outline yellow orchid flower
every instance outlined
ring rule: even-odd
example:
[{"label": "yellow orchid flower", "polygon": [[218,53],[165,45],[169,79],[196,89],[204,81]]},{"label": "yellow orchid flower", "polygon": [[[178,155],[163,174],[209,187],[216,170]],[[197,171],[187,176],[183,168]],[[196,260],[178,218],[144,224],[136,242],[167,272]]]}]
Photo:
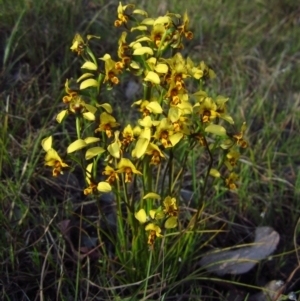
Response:
[{"label": "yellow orchid flower", "polygon": [[72,99],[78,95],[77,91],[70,89],[69,85],[69,81],[67,78],[65,85],[65,90],[68,95],[64,96],[63,98],[63,102],[67,104],[68,103],[70,103]]},{"label": "yellow orchid flower", "polygon": [[156,129],[156,131],[154,135],[155,138],[160,141],[165,148],[172,147],[176,145],[183,137],[183,133],[181,132],[174,132],[174,127],[170,121],[166,118],[163,118],[160,122]]},{"label": "yellow orchid flower", "polygon": [[120,132],[119,131],[115,131],[114,136],[115,139],[114,140],[111,144],[108,145],[107,149],[111,156],[118,159],[120,158],[122,153],[122,148],[121,150],[122,145],[121,141],[119,139]]},{"label": "yellow orchid flower", "polygon": [[95,113],[97,110],[97,108],[91,105],[85,103],[81,96],[77,95],[73,97],[69,103],[69,109],[61,111],[57,116],[56,119],[58,123],[61,123],[64,117],[68,114],[81,114],[83,118],[84,118],[90,121],[94,121],[95,119]]},{"label": "yellow orchid flower", "polygon": [[119,7],[118,5],[117,12],[118,18],[114,23],[115,27],[119,27],[120,26],[124,23],[126,24],[128,20],[130,14],[126,13],[126,9],[134,9],[135,5],[131,4],[130,4],[123,6],[121,2],[119,2]]},{"label": "yellow orchid flower", "polygon": [[118,127],[120,124],[116,122],[116,119],[111,115],[105,112],[102,112],[100,115],[100,123],[99,127],[94,131],[96,132],[105,131],[106,134],[108,138],[111,138],[113,134],[112,128]]},{"label": "yellow orchid flower", "polygon": [[118,43],[119,47],[118,48],[118,57],[122,60],[118,62],[116,62],[116,69],[120,70],[123,69],[130,64],[131,58],[131,53],[129,45],[126,42],[126,40],[127,32],[123,32],[120,37]]},{"label": "yellow orchid flower", "polygon": [[185,37],[189,40],[193,39],[193,34],[192,32],[187,30],[189,23],[189,19],[187,13],[188,12],[185,12],[183,18],[183,23],[181,25],[177,27],[177,31],[178,30],[180,34],[184,34]]},{"label": "yellow orchid flower", "polygon": [[123,139],[121,142],[123,146],[128,147],[126,146],[130,145],[133,140],[135,140],[134,135],[133,129],[132,128],[130,124],[128,125],[124,128],[124,129],[122,133]]},{"label": "yellow orchid flower", "polygon": [[99,58],[105,62],[105,75],[106,73],[103,83],[108,82],[111,87],[114,83],[115,85],[119,83],[119,78],[116,76],[122,72],[122,70],[118,69],[115,61],[110,58],[112,57],[108,54],[106,54],[101,58]]},{"label": "yellow orchid flower", "polygon": [[164,199],[163,203],[165,208],[164,211],[164,213],[169,216],[177,217],[178,215],[178,208],[176,202],[176,198],[172,198],[169,196],[168,196]]},{"label": "yellow orchid flower", "polygon": [[149,143],[148,147],[145,153],[146,154],[152,156],[151,159],[150,164],[157,165],[161,163],[161,158],[165,158],[164,154],[162,152],[157,145],[153,144],[154,143]]},{"label": "yellow orchid flower", "polygon": [[72,46],[70,48],[72,51],[77,52],[78,55],[80,55],[84,52],[86,45],[83,39],[80,34],[76,33],[72,43]]},{"label": "yellow orchid flower", "polygon": [[221,116],[220,115],[217,111],[217,106],[213,99],[209,97],[205,97],[202,102],[195,105],[194,108],[196,113],[200,114],[202,121],[202,122],[206,123],[211,121],[217,117]]},{"label": "yellow orchid flower", "polygon": [[227,178],[225,179],[225,183],[228,188],[229,186],[229,189],[233,190],[237,188],[236,183],[234,182],[238,181],[239,177],[236,173],[232,172],[231,172]]},{"label": "yellow orchid flower", "polygon": [[115,172],[120,173],[125,173],[125,183],[127,183],[132,181],[132,174],[134,173],[139,175],[143,175],[140,171],[139,172],[130,160],[126,158],[122,158],[118,164],[118,170]]},{"label": "yellow orchid flower", "polygon": [[93,163],[90,163],[86,168],[86,182],[87,182],[89,186],[88,187],[84,189],[84,195],[92,194],[93,193],[97,190],[97,185],[92,179],[92,174]]},{"label": "yellow orchid flower", "polygon": [[238,161],[240,157],[240,153],[239,152],[232,149],[227,153],[225,162],[224,162],[228,169],[231,170],[237,165],[237,161]]},{"label": "yellow orchid flower", "polygon": [[41,143],[43,148],[46,152],[45,159],[45,165],[48,166],[53,167],[53,171],[52,173],[54,177],[57,177],[58,175],[63,173],[62,170],[64,168],[70,166],[63,162],[63,161],[58,154],[52,147],[52,136],[51,136],[44,139],[43,139]]},{"label": "yellow orchid flower", "polygon": [[103,175],[107,175],[109,177],[106,180],[110,185],[114,183],[116,180],[119,181],[119,177],[117,172],[111,167],[107,165],[105,168],[105,169],[102,173]]},{"label": "yellow orchid flower", "polygon": [[249,145],[248,144],[243,138],[246,128],[246,123],[244,122],[241,128],[241,132],[237,134],[233,135],[233,138],[236,140],[236,144],[241,147],[244,148],[245,148]]},{"label": "yellow orchid flower", "polygon": [[146,231],[150,231],[149,233],[148,240],[148,244],[152,246],[153,247],[155,240],[158,237],[162,237],[163,235],[161,233],[161,228],[157,225],[153,223],[149,223],[145,228]]}]

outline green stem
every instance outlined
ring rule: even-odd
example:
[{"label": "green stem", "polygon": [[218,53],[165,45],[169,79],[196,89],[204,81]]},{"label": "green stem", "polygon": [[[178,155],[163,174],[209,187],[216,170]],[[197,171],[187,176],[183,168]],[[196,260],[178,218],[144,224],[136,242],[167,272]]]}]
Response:
[{"label": "green stem", "polygon": [[174,157],[173,152],[173,148],[171,148],[170,151],[169,168],[169,194],[171,197],[172,191],[173,175],[173,159]]},{"label": "green stem", "polygon": [[150,272],[151,268],[152,258],[153,250],[151,250],[150,253],[148,264],[147,274],[146,279],[144,291],[143,299],[145,299],[147,291],[148,284],[148,280],[150,276]]},{"label": "green stem", "polygon": [[194,230],[196,230],[196,226],[199,218],[202,207],[202,205],[204,201],[204,197],[206,192],[207,184],[210,172],[211,168],[212,170],[213,161],[213,157],[206,139],[204,135],[204,137],[206,149],[209,155],[210,159],[209,165],[204,179],[204,183],[201,191],[200,202],[199,202],[197,211],[194,226]]},{"label": "green stem", "polygon": [[76,127],[77,139],[80,139],[81,137],[80,132],[81,128],[80,123],[80,117],[78,116],[76,116]]},{"label": "green stem", "polygon": [[122,248],[115,248],[120,251],[121,251],[119,255],[118,253],[119,258],[121,256],[122,252],[122,249],[125,248],[124,237],[125,233],[124,232],[123,221],[122,212],[121,201],[121,197],[120,192],[121,190],[119,181],[116,181],[117,187],[116,202],[117,200],[117,218],[118,228],[117,233],[118,233],[117,237],[118,237],[117,241],[120,243],[121,247]]}]

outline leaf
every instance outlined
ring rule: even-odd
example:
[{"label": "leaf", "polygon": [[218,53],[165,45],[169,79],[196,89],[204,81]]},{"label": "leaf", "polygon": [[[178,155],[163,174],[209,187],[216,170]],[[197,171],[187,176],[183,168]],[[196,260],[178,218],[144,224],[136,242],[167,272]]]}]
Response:
[{"label": "leaf", "polygon": [[219,125],[213,124],[208,125],[205,129],[205,132],[207,132],[220,136],[226,136],[226,129],[223,127]]},{"label": "leaf", "polygon": [[200,261],[200,265],[207,269],[207,271],[215,273],[220,276],[227,274],[242,274],[247,272],[251,269],[261,260],[267,257],[274,252],[278,244],[280,238],[279,234],[270,227],[258,227],[255,232],[255,241],[251,246],[238,249],[234,250],[219,251],[205,255]]},{"label": "leaf", "polygon": [[96,87],[98,86],[98,82],[94,79],[88,79],[84,81],[80,84],[80,90],[81,90],[91,87]]},{"label": "leaf", "polygon": [[103,153],[104,151],[105,153],[105,149],[101,147],[94,147],[89,149],[88,149],[85,156],[85,159],[88,160],[98,155]]}]

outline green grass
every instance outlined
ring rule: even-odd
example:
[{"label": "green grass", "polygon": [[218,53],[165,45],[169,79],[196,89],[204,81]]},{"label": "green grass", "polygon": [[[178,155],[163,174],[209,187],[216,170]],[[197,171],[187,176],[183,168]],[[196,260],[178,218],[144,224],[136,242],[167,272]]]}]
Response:
[{"label": "green grass", "polygon": [[[147,270],[138,270],[142,260],[118,267],[113,250],[106,250],[107,254],[100,259],[86,258],[78,261],[59,227],[59,222],[69,220],[76,223],[80,222],[89,225],[89,212],[80,217],[81,194],[73,187],[66,191],[61,182],[52,180],[43,165],[43,152],[39,144],[43,138],[55,132],[58,141],[65,142],[64,132],[70,126],[58,127],[54,117],[63,107],[62,101],[65,79],[80,75],[80,61],[69,49],[75,33],[100,35],[101,39],[96,49],[100,56],[115,49],[119,30],[112,27],[118,2],[97,0],[91,1],[26,1],[16,0],[12,3],[2,0],[0,4],[0,61],[1,65],[0,114],[0,223],[2,230],[0,236],[0,296],[5,300],[101,300],[139,300],[145,295],[148,299],[173,300],[225,300],[232,285],[251,294],[255,291],[237,284],[264,286],[263,280],[288,279],[298,264],[294,239],[299,231],[300,195],[299,147],[300,115],[300,39],[300,12],[296,2],[291,0],[253,1],[188,1],[173,3],[165,1],[133,1],[154,16],[169,11],[181,13],[188,11],[195,37],[184,50],[184,54],[206,62],[215,70],[218,78],[209,85],[210,92],[230,96],[229,111],[236,122],[237,131],[245,120],[248,126],[246,136],[250,146],[241,156],[241,182],[237,191],[231,193],[217,186],[206,199],[204,211],[209,217],[201,223],[201,230],[229,230],[214,236],[203,232],[195,238],[185,238],[187,247],[181,255],[181,262],[174,271],[169,271],[168,263],[179,255],[176,243],[161,261],[153,257],[154,267],[150,274],[156,281],[149,280],[148,290],[144,293]],[[250,230],[259,225],[273,226],[279,233],[281,240],[273,262],[264,261],[246,277],[227,277],[230,285],[209,279],[216,277],[193,265],[200,259],[202,252],[210,247],[228,247],[239,243]],[[120,113],[126,112],[131,101],[123,98],[126,84],[121,84],[108,98]],[[202,172],[192,161],[185,179],[187,189],[198,188],[195,180]],[[300,291],[299,283],[294,275],[287,285],[287,291]],[[73,179],[71,186],[83,187],[83,179]],[[161,278],[154,275],[165,264]],[[91,208],[95,215],[104,208]],[[56,148],[63,149],[59,142]],[[199,248],[207,241],[205,248]],[[169,277],[178,274],[177,279]]]}]

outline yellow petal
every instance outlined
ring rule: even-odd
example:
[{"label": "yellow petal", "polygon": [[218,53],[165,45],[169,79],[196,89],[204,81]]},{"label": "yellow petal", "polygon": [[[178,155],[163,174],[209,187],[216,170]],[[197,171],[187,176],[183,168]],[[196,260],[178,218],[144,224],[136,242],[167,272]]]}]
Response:
[{"label": "yellow petal", "polygon": [[155,114],[161,114],[163,111],[161,105],[156,101],[151,101],[146,107],[147,109]]},{"label": "yellow petal", "polygon": [[102,107],[107,113],[111,114],[113,111],[111,105],[108,103],[103,103],[105,104],[97,105],[98,107]]},{"label": "yellow petal", "polygon": [[147,225],[146,225],[145,229],[146,231],[150,230],[154,230],[156,232],[156,236],[161,237],[162,237],[161,233],[160,235],[161,231],[160,227],[152,223],[151,223]]},{"label": "yellow petal", "polygon": [[135,217],[139,222],[143,224],[147,221],[147,217],[146,213],[144,209],[140,209],[139,211],[135,213]]},{"label": "yellow petal", "polygon": [[161,198],[162,197],[158,194],[151,192],[147,194],[142,198],[145,199],[150,198],[160,200]]},{"label": "yellow petal", "polygon": [[94,143],[100,141],[100,138],[94,137],[88,137],[84,139],[84,142],[87,144]]},{"label": "yellow petal", "polygon": [[112,189],[110,184],[106,182],[99,182],[97,186],[97,190],[101,192],[110,192]]},{"label": "yellow petal", "polygon": [[102,58],[98,58],[105,61],[112,59],[110,58],[112,57],[108,54],[105,54]]},{"label": "yellow petal", "polygon": [[94,121],[95,119],[95,115],[93,113],[89,112],[85,112],[82,114],[85,119],[90,121]]},{"label": "yellow petal", "polygon": [[87,35],[87,40],[89,40],[93,38],[100,39],[102,38],[99,36],[91,35]]},{"label": "yellow petal", "polygon": [[177,119],[179,119],[181,115],[181,111],[176,107],[171,107],[169,110],[168,114],[168,118],[172,121],[170,122],[175,122],[179,120]]},{"label": "yellow petal", "polygon": [[150,47],[142,46],[143,47],[136,48],[133,53],[133,55],[142,55],[146,54],[153,55],[153,51]]},{"label": "yellow petal", "polygon": [[209,174],[214,177],[216,178],[220,178],[221,175],[219,171],[215,169],[211,169]]},{"label": "yellow petal", "polygon": [[88,61],[84,63],[81,67],[83,69],[93,70],[97,70],[97,65],[95,63]]},{"label": "yellow petal", "polygon": [[88,104],[84,104],[84,106],[87,110],[93,114],[95,114],[95,113],[97,110],[97,108],[93,106]]},{"label": "yellow petal", "polygon": [[140,69],[140,66],[137,62],[133,61],[132,61],[130,65],[131,68],[134,69]]},{"label": "yellow petal", "polygon": [[141,126],[146,127],[151,127],[152,125],[152,120],[150,116],[147,116],[142,119],[138,121]]},{"label": "yellow petal", "polygon": [[183,135],[183,133],[179,132],[175,134],[170,136],[169,138],[171,143],[172,143],[172,146],[174,146],[182,139]]},{"label": "yellow petal", "polygon": [[173,217],[169,217],[166,221],[164,225],[166,229],[168,229],[175,228],[177,225],[177,217],[171,216]]},{"label": "yellow petal", "polygon": [[67,153],[71,153],[75,151],[79,150],[87,146],[86,142],[84,140],[80,139],[79,139],[75,141],[69,145],[67,149]]},{"label": "yellow petal", "polygon": [[45,161],[46,161],[45,165],[50,166],[55,166],[55,165],[57,161],[62,162],[61,158],[60,157],[56,151],[54,149],[50,148],[47,152],[45,156]]},{"label": "yellow petal", "polygon": [[159,64],[155,67],[155,71],[158,73],[162,73],[164,74],[168,72],[168,65],[166,64],[161,63]]},{"label": "yellow petal", "polygon": [[84,73],[83,75],[78,78],[76,82],[78,83],[82,80],[87,78],[92,77],[95,75],[91,73]]},{"label": "yellow petal", "polygon": [[139,25],[141,26],[132,27],[131,29],[131,33],[132,32],[136,30],[142,31],[146,31],[147,30],[147,26],[143,25]]},{"label": "yellow petal", "polygon": [[151,210],[150,209],[149,214],[152,219],[155,219],[156,211],[157,210]]},{"label": "yellow petal", "polygon": [[136,144],[135,148],[132,153],[133,157],[139,158],[144,155],[149,144],[149,139],[145,138],[139,138]]},{"label": "yellow petal", "polygon": [[142,24],[149,25],[153,25],[154,21],[154,19],[150,18],[146,18],[140,23]]},{"label": "yellow petal", "polygon": [[91,176],[92,169],[93,167],[93,163],[91,163],[87,165],[86,170],[87,175]]},{"label": "yellow petal", "polygon": [[150,42],[153,41],[148,37],[144,37],[146,36],[139,38],[132,43],[130,44],[135,45],[133,44],[137,43],[145,41]]},{"label": "yellow petal", "polygon": [[147,75],[144,80],[147,81],[149,81],[153,83],[154,84],[160,84],[160,79],[157,73],[153,72],[154,71],[149,71]]},{"label": "yellow petal", "polygon": [[108,146],[107,149],[110,154],[115,158],[119,159],[120,157],[120,146],[118,142],[114,142]]},{"label": "yellow petal", "polygon": [[105,149],[101,147],[95,147],[91,148],[87,150],[85,155],[85,159],[88,160],[98,155],[103,153],[104,151],[105,153]]},{"label": "yellow petal", "polygon": [[234,124],[234,120],[233,119],[230,115],[226,114],[221,114],[221,116],[220,117],[231,124]]},{"label": "yellow petal", "polygon": [[209,125],[205,128],[205,132],[211,133],[219,136],[226,136],[226,129],[220,125],[212,124]]},{"label": "yellow petal", "polygon": [[147,17],[147,15],[148,15],[146,11],[140,9],[136,9],[131,13],[135,14],[139,14],[144,16]]},{"label": "yellow petal", "polygon": [[62,111],[57,115],[56,120],[58,123],[61,123],[63,119],[67,114],[68,110],[64,110]]},{"label": "yellow petal", "polygon": [[80,84],[80,90],[81,90],[91,87],[96,87],[98,86],[98,82],[94,79],[88,79],[84,81]]},{"label": "yellow petal", "polygon": [[43,148],[46,152],[50,149],[52,148],[52,136],[50,136],[48,137],[43,139],[41,143],[41,144]]}]

